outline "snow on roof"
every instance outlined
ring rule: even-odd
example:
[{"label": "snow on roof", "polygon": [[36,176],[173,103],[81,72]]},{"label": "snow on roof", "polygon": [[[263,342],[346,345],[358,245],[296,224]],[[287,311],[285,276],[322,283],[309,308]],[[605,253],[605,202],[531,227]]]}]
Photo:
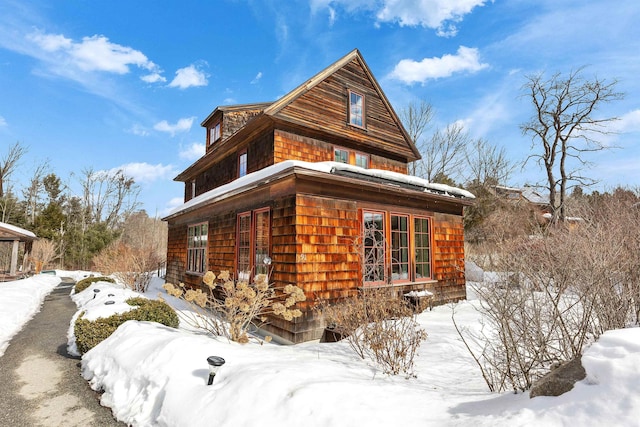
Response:
[{"label": "snow on roof", "polygon": [[274,177],[286,170],[295,167],[323,173],[333,174],[340,171],[346,171],[360,175],[379,178],[390,181],[422,187],[424,192],[429,192],[453,197],[475,199],[473,194],[465,190],[443,184],[431,183],[424,179],[395,172],[373,169],[368,169],[337,162],[309,162],[293,160],[287,160],[246,175],[231,182],[197,196],[170,211],[166,218],[172,217],[177,214],[197,207],[209,202],[218,201],[258,185],[258,183],[268,182],[270,178]]},{"label": "snow on roof", "polygon": [[3,228],[7,230],[12,231],[16,233],[21,234],[28,237],[37,238],[37,236],[32,232],[28,230],[21,228],[17,226],[2,222],[0,222],[0,228]]},{"label": "snow on roof", "polygon": [[362,175],[374,177],[401,183],[409,184],[414,186],[423,187],[425,192],[434,192],[439,194],[443,194],[455,197],[460,197],[472,199],[476,198],[472,193],[462,189],[443,184],[435,183],[431,183],[427,180],[418,177],[390,171],[375,169],[365,169],[360,167],[342,163],[332,162],[327,162],[334,164],[331,172],[338,171],[347,171]]},{"label": "snow on roof", "polygon": [[[584,221],[584,219],[580,217],[565,217],[565,220],[569,222],[580,222]],[[546,219],[550,219],[554,216],[550,213],[545,213],[541,216]]]},{"label": "snow on roof", "polygon": [[531,187],[526,187],[522,190],[522,194],[525,199],[532,203],[545,205],[550,203],[548,195],[541,194],[535,189]]}]

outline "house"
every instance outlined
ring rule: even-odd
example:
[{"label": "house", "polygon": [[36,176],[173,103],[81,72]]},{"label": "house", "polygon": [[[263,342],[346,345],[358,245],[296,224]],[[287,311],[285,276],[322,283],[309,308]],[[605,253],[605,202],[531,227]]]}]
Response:
[{"label": "house", "polygon": [[[11,224],[0,222],[0,254],[2,254],[2,265],[0,268],[0,281],[13,280],[21,277],[30,270],[30,254],[33,243],[37,238],[35,234],[27,230]],[[18,267],[18,263],[20,256],[23,262]]]},{"label": "house", "polygon": [[304,316],[288,321],[272,317],[265,329],[287,342],[296,343],[320,338],[325,326],[313,308],[318,300],[334,301],[354,295],[360,288],[391,287],[400,295],[416,290],[433,292],[439,301],[465,299],[463,209],[472,203],[473,195],[463,190],[436,184],[407,175],[408,164],[421,157],[358,50],[354,50],[317,74],[275,102],[221,107],[216,108],[201,124],[206,130],[206,153],[174,179],[184,183],[184,203],[164,218],[168,224],[167,281],[200,287],[203,272],[229,270],[242,277],[271,271],[270,281],[277,287],[295,283],[305,291],[308,300],[298,305]]}]

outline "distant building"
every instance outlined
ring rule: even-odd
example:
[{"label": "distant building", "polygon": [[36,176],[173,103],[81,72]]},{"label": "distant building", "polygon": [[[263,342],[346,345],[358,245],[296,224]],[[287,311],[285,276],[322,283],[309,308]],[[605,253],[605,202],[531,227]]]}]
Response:
[{"label": "distant building", "polygon": [[[37,240],[37,236],[33,233],[22,228],[6,223],[0,222],[0,252],[7,255],[0,258],[4,260],[0,268],[0,281],[13,280],[22,276],[30,271],[30,262],[29,257],[32,247],[33,241]],[[21,257],[22,263],[18,262]],[[9,260],[8,264],[5,263]]]}]

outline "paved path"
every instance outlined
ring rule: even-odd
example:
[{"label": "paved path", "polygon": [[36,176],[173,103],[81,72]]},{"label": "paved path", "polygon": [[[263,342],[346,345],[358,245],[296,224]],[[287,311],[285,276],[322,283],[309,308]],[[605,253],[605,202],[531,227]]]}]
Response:
[{"label": "paved path", "polygon": [[113,418],[109,408],[102,407],[99,403],[99,395],[91,389],[80,373],[80,359],[66,354],[67,332],[71,318],[77,309],[69,297],[73,281],[65,278],[45,300],[40,312],[12,339],[5,353],[0,359],[0,426],[23,427],[44,426],[48,427],[61,426],[67,427],[82,426],[125,426]]}]

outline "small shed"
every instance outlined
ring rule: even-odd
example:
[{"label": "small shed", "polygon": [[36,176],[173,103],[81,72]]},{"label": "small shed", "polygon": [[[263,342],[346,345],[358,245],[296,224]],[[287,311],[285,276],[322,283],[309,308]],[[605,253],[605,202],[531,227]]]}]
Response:
[{"label": "small shed", "polygon": [[[16,226],[2,222],[0,222],[0,252],[3,256],[0,260],[0,279],[5,280],[11,280],[28,271],[29,255],[32,249],[33,241],[37,240],[37,236],[32,232]],[[21,268],[18,268],[18,261],[22,254]]]}]

